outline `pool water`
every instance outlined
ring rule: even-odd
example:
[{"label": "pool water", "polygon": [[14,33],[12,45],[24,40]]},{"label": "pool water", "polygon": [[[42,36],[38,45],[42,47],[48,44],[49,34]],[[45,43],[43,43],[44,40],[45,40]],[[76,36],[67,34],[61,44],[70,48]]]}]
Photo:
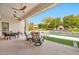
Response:
[{"label": "pool water", "polygon": [[63,31],[53,31],[51,32],[50,33],[50,34],[55,35],[66,36],[71,37],[75,37],[79,38],[79,33],[75,33]]}]

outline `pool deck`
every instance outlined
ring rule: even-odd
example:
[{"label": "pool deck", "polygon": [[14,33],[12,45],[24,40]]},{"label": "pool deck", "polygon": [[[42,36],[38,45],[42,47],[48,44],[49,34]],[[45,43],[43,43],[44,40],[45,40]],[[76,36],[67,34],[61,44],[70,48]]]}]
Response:
[{"label": "pool deck", "polygon": [[79,55],[79,49],[77,48],[72,47],[64,45],[57,43],[49,41],[44,40],[46,41],[40,46],[34,46],[34,45],[29,43],[28,41],[22,40],[0,40],[0,55]]}]

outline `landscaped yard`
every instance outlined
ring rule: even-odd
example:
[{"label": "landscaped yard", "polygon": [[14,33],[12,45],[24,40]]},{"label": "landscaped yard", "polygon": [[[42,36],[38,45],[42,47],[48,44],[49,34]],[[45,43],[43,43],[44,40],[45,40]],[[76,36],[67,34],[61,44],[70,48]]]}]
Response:
[{"label": "landscaped yard", "polygon": [[[73,46],[73,41],[61,39],[57,38],[49,37],[45,36],[44,38],[47,40],[59,43],[71,46]],[[79,48],[79,42],[77,42],[78,46]]]},{"label": "landscaped yard", "polygon": [[77,28],[73,29],[75,28],[69,30],[72,32],[79,32],[79,28]]}]

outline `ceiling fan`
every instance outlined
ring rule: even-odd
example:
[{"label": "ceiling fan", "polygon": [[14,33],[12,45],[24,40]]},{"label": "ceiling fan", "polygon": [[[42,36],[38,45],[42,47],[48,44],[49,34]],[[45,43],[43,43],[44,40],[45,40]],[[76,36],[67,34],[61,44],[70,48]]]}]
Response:
[{"label": "ceiling fan", "polygon": [[20,18],[18,17],[14,14],[12,15],[16,18]]},{"label": "ceiling fan", "polygon": [[22,6],[22,5],[21,3],[21,8],[13,8],[12,6],[12,8],[14,11],[13,17],[18,18],[16,19],[21,19],[16,15],[17,13],[17,11],[23,11],[21,12],[26,13],[24,11],[26,8],[26,6]]},{"label": "ceiling fan", "polygon": [[26,9],[26,6],[22,6],[22,5],[21,3],[21,8],[14,8],[12,7],[13,10],[18,10],[22,11]]},{"label": "ceiling fan", "polygon": [[14,14],[12,15],[18,20],[22,19]]}]

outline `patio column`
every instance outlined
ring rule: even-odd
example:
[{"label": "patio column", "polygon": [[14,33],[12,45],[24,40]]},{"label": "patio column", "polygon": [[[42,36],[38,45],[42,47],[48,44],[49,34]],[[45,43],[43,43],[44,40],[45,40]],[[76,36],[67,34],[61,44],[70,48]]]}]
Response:
[{"label": "patio column", "polygon": [[76,48],[78,48],[77,42],[73,41],[73,46]]},{"label": "patio column", "polygon": [[24,21],[25,23],[24,31],[28,34],[29,30],[28,21],[27,19]]}]

